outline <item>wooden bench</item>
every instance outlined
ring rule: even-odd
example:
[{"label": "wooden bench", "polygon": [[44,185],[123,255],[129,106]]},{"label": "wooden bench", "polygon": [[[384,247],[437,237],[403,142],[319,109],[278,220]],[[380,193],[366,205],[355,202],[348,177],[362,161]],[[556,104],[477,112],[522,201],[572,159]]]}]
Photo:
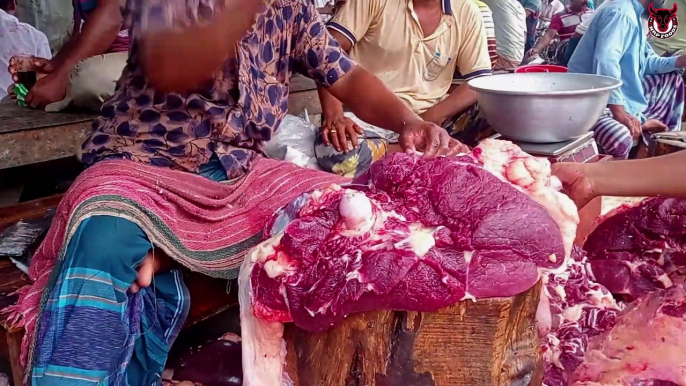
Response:
[{"label": "wooden bench", "polygon": [[[212,279],[200,274],[187,272],[185,276],[185,282],[191,295],[191,307],[184,329],[195,325],[238,304],[236,287],[228,292],[229,282],[217,279]],[[21,344],[24,333],[23,329],[11,328],[8,323],[6,314],[0,314],[0,330],[4,335],[0,340],[0,355],[10,363],[12,370],[11,376],[15,386],[22,386],[22,369],[19,363]],[[32,219],[44,216],[49,209],[56,208],[62,196],[58,195],[34,201],[23,203],[7,208],[0,208],[0,231],[23,219]],[[25,285],[30,284],[28,277],[19,270],[9,259],[0,257],[0,309],[4,309],[9,306],[15,304],[17,296],[10,294]]]},{"label": "wooden bench", "polygon": [[87,113],[47,113],[20,106],[14,103],[2,103],[0,107],[0,170],[20,166],[53,160],[73,156],[86,138],[90,130],[92,120],[95,118],[95,114]]},{"label": "wooden bench", "polygon": [[[90,131],[91,123],[97,114],[89,113],[71,113],[67,112],[55,113],[48,113],[19,106],[15,103],[2,103],[0,107],[0,170],[10,168],[74,156]],[[289,113],[297,115],[306,108],[312,117],[321,113],[321,109],[315,83],[311,80],[298,75],[291,78],[289,101]]]}]

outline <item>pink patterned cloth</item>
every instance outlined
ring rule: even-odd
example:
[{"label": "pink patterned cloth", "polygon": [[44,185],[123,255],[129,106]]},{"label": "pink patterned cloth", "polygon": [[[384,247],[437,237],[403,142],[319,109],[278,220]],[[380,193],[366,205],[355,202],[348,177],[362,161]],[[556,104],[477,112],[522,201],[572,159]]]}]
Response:
[{"label": "pink patterned cloth", "polygon": [[348,181],[335,175],[298,167],[290,163],[260,158],[255,163],[251,171],[242,178],[231,183],[218,183],[197,175],[123,160],[103,161],[83,172],[60,203],[52,226],[31,262],[29,275],[33,284],[20,289],[18,303],[4,311],[11,313],[9,319],[13,326],[26,328],[21,359],[24,366],[33,346],[37,324],[43,305],[46,289],[51,287],[51,274],[56,261],[64,257],[70,238],[83,220],[91,216],[102,215],[117,216],[129,219],[141,227],[154,245],[162,249],[171,257],[189,269],[215,277],[230,279],[237,277],[238,269],[247,251],[262,240],[262,230],[274,212],[304,192]]}]

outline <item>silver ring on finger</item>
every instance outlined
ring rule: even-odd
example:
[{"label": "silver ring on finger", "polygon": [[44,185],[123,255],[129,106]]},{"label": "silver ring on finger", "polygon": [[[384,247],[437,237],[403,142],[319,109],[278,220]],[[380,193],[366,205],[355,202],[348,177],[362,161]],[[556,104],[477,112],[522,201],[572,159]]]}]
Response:
[{"label": "silver ring on finger", "polygon": [[332,130],[334,129],[328,131],[330,132],[328,133],[335,134],[337,133],[337,130]]}]

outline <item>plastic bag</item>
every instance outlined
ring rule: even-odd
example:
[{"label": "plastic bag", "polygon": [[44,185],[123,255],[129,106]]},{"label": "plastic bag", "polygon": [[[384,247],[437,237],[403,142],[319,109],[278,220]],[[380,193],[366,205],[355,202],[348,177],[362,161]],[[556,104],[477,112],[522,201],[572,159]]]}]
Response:
[{"label": "plastic bag", "polygon": [[73,26],[73,12],[72,0],[17,0],[17,16],[20,21],[30,24],[42,32],[47,36],[51,50],[55,54],[67,40]]},{"label": "plastic bag", "polygon": [[306,120],[292,115],[286,115],[278,130],[271,140],[264,145],[264,152],[267,157],[291,162],[299,166],[317,170],[321,170],[315,157],[314,146],[317,128]]}]

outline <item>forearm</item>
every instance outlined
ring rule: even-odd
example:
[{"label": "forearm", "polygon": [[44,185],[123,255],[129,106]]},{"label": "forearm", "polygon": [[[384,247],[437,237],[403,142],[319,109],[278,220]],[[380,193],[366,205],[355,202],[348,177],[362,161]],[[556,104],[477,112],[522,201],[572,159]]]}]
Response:
[{"label": "forearm", "polygon": [[646,61],[646,74],[660,74],[667,73],[673,71],[677,69],[677,63],[678,57],[659,57],[654,54],[649,56]]},{"label": "forearm", "polygon": [[52,59],[51,61],[54,67],[60,67],[64,60],[66,58],[70,56],[78,40],[79,35],[78,31],[74,31],[72,35]]},{"label": "forearm", "polygon": [[78,62],[93,56],[105,54],[116,38],[123,22],[123,18],[120,11],[118,1],[111,0],[101,1],[89,19],[84,24],[82,30],[74,35],[69,41],[65,50],[61,51],[54,63],[57,71],[71,71]]},{"label": "forearm", "polygon": [[665,195],[663,196],[686,197],[686,170],[682,167],[686,162],[686,152],[683,151],[664,156],[638,160],[599,162],[585,165],[585,173],[591,182],[595,194],[601,196],[634,196],[636,197]]},{"label": "forearm", "polygon": [[464,111],[477,102],[477,95],[474,91],[470,89],[469,85],[465,82],[456,87],[445,99],[438,103],[422,115],[430,121],[440,125],[447,120]]},{"label": "forearm", "polygon": [[543,49],[549,45],[553,38],[557,35],[557,31],[549,29],[543,37],[535,44],[534,49],[538,50],[539,51]]},{"label": "forearm", "polygon": [[330,116],[334,116],[338,114],[343,114],[344,110],[341,102],[328,92],[326,88],[319,86],[317,90],[320,102],[322,109],[322,113],[324,117]]},{"label": "forearm", "polygon": [[242,38],[249,27],[253,24],[255,15],[261,2],[257,0],[228,2],[226,7],[221,13],[208,23],[200,25],[195,25],[181,31],[169,29],[147,33],[139,38],[141,59],[141,64],[151,85],[161,91],[183,91],[191,89],[211,78],[212,74],[219,69],[230,56],[235,55],[235,43]]},{"label": "forearm", "polygon": [[396,132],[401,133],[406,124],[421,119],[411,110],[377,78],[361,67],[357,66],[340,79],[332,86],[328,88],[329,92],[346,106],[360,119],[375,126]]}]

